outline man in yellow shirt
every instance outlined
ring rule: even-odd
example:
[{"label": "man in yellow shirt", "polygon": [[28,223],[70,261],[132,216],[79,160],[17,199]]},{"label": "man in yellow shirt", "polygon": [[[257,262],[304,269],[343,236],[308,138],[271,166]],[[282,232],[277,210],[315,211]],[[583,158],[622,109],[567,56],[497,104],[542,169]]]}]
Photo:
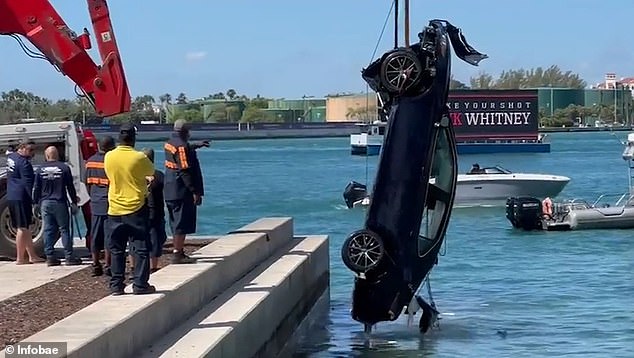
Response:
[{"label": "man in yellow shirt", "polygon": [[123,295],[125,285],[125,252],[128,241],[130,241],[130,250],[134,260],[133,289],[133,294],[150,294],[156,291],[155,287],[149,284],[150,267],[149,254],[151,246],[149,220],[149,210],[146,204],[146,199],[148,192],[146,179],[154,174],[154,165],[142,152],[136,151],[134,147],[136,140],[136,127],[131,124],[120,125],[119,143],[117,147],[106,154],[104,158],[104,169],[109,182],[108,195],[108,218],[105,225],[105,230],[111,255],[111,271],[110,290],[113,295]]}]

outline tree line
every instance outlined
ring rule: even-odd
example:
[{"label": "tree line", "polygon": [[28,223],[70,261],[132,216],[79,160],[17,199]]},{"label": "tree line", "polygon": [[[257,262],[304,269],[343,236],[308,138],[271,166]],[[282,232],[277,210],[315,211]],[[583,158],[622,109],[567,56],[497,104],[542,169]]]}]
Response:
[{"label": "tree line", "polygon": [[[269,99],[258,95],[252,99],[245,95],[239,95],[234,89],[230,89],[225,92],[218,92],[192,102],[184,92],[174,96],[168,93],[156,97],[149,95],[136,96],[131,103],[130,112],[107,118],[109,122],[119,123],[129,121],[135,122],[146,121],[167,122],[168,117],[179,116],[193,122],[200,122],[204,121],[201,103],[212,100],[217,104],[211,112],[213,119],[219,122],[252,122],[263,121],[274,122],[277,118],[271,118],[263,109],[268,108]],[[0,124],[7,124],[19,122],[28,119],[35,119],[43,121],[52,121],[71,120],[84,123],[102,123],[102,118],[98,117],[93,107],[84,97],[78,96],[74,99],[62,99],[55,101],[37,95],[31,92],[25,92],[19,89],[15,89],[0,93]]]},{"label": "tree line", "polygon": [[587,87],[587,82],[577,74],[571,71],[564,71],[555,64],[547,68],[539,67],[528,69],[514,69],[502,71],[497,78],[490,74],[485,72],[481,72],[476,76],[470,78],[468,85],[453,78],[451,79],[450,88],[455,89],[525,89],[543,87],[580,89]]}]

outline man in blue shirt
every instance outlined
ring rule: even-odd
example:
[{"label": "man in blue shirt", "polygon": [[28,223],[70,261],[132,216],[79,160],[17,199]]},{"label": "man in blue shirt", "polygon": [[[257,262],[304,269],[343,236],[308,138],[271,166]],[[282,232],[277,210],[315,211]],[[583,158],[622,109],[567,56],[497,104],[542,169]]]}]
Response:
[{"label": "man in blue shirt", "polygon": [[[17,151],[8,154],[7,163],[8,172],[7,185],[7,198],[12,227],[16,228],[16,263],[20,265],[39,262],[44,262],[38,256],[34,248],[32,238],[32,234],[29,228],[33,222],[32,209],[32,197],[31,197],[34,181],[34,171],[30,160],[34,153],[34,143],[26,139],[18,145]],[[26,259],[25,254],[28,254],[29,260]]]},{"label": "man in blue shirt", "polygon": [[78,198],[73,182],[72,174],[68,165],[60,161],[58,151],[55,146],[49,146],[45,151],[46,162],[37,170],[33,192],[33,200],[41,212],[43,224],[46,257],[48,266],[58,266],[62,262],[54,256],[54,246],[60,232],[65,253],[66,265],[78,265],[82,263],[81,259],[73,255],[73,239],[70,235],[70,221],[68,196],[72,202],[71,211],[76,214]]}]

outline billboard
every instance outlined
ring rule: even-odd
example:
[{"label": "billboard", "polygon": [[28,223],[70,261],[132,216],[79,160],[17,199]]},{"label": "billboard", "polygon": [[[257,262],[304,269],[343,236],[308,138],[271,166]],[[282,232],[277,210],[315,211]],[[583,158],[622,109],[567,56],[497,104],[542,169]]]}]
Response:
[{"label": "billboard", "polygon": [[447,102],[457,141],[476,141],[500,139],[534,140],[538,138],[538,90],[452,90],[449,94],[449,98]]}]

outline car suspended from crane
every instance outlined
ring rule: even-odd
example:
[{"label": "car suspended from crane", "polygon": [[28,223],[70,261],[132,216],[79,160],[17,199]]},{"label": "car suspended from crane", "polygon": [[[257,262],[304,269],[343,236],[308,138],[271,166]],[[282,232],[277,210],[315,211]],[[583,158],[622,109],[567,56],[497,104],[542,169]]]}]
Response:
[{"label": "car suspended from crane", "polygon": [[[386,134],[382,146],[370,202],[363,228],[350,234],[341,246],[342,261],[355,275],[352,297],[352,318],[364,325],[365,333],[370,333],[375,323],[396,320],[403,311],[412,316],[418,309],[422,310],[419,327],[423,334],[435,324],[438,314],[431,293],[429,274],[436,264],[449,222],[456,192],[457,172],[457,153],[454,133],[447,106],[448,93],[451,73],[451,49],[462,60],[474,66],[488,56],[477,51],[468,44],[460,29],[443,20],[432,20],[422,30],[414,44],[409,42],[408,4],[405,0],[405,46],[398,46],[398,33],[396,24],[394,49],[388,51],[362,71],[362,76],[372,90],[379,94],[382,109],[388,117]],[[425,282],[427,287],[430,303],[426,302],[418,293]],[[398,10],[398,1],[394,0],[394,8]]]}]

